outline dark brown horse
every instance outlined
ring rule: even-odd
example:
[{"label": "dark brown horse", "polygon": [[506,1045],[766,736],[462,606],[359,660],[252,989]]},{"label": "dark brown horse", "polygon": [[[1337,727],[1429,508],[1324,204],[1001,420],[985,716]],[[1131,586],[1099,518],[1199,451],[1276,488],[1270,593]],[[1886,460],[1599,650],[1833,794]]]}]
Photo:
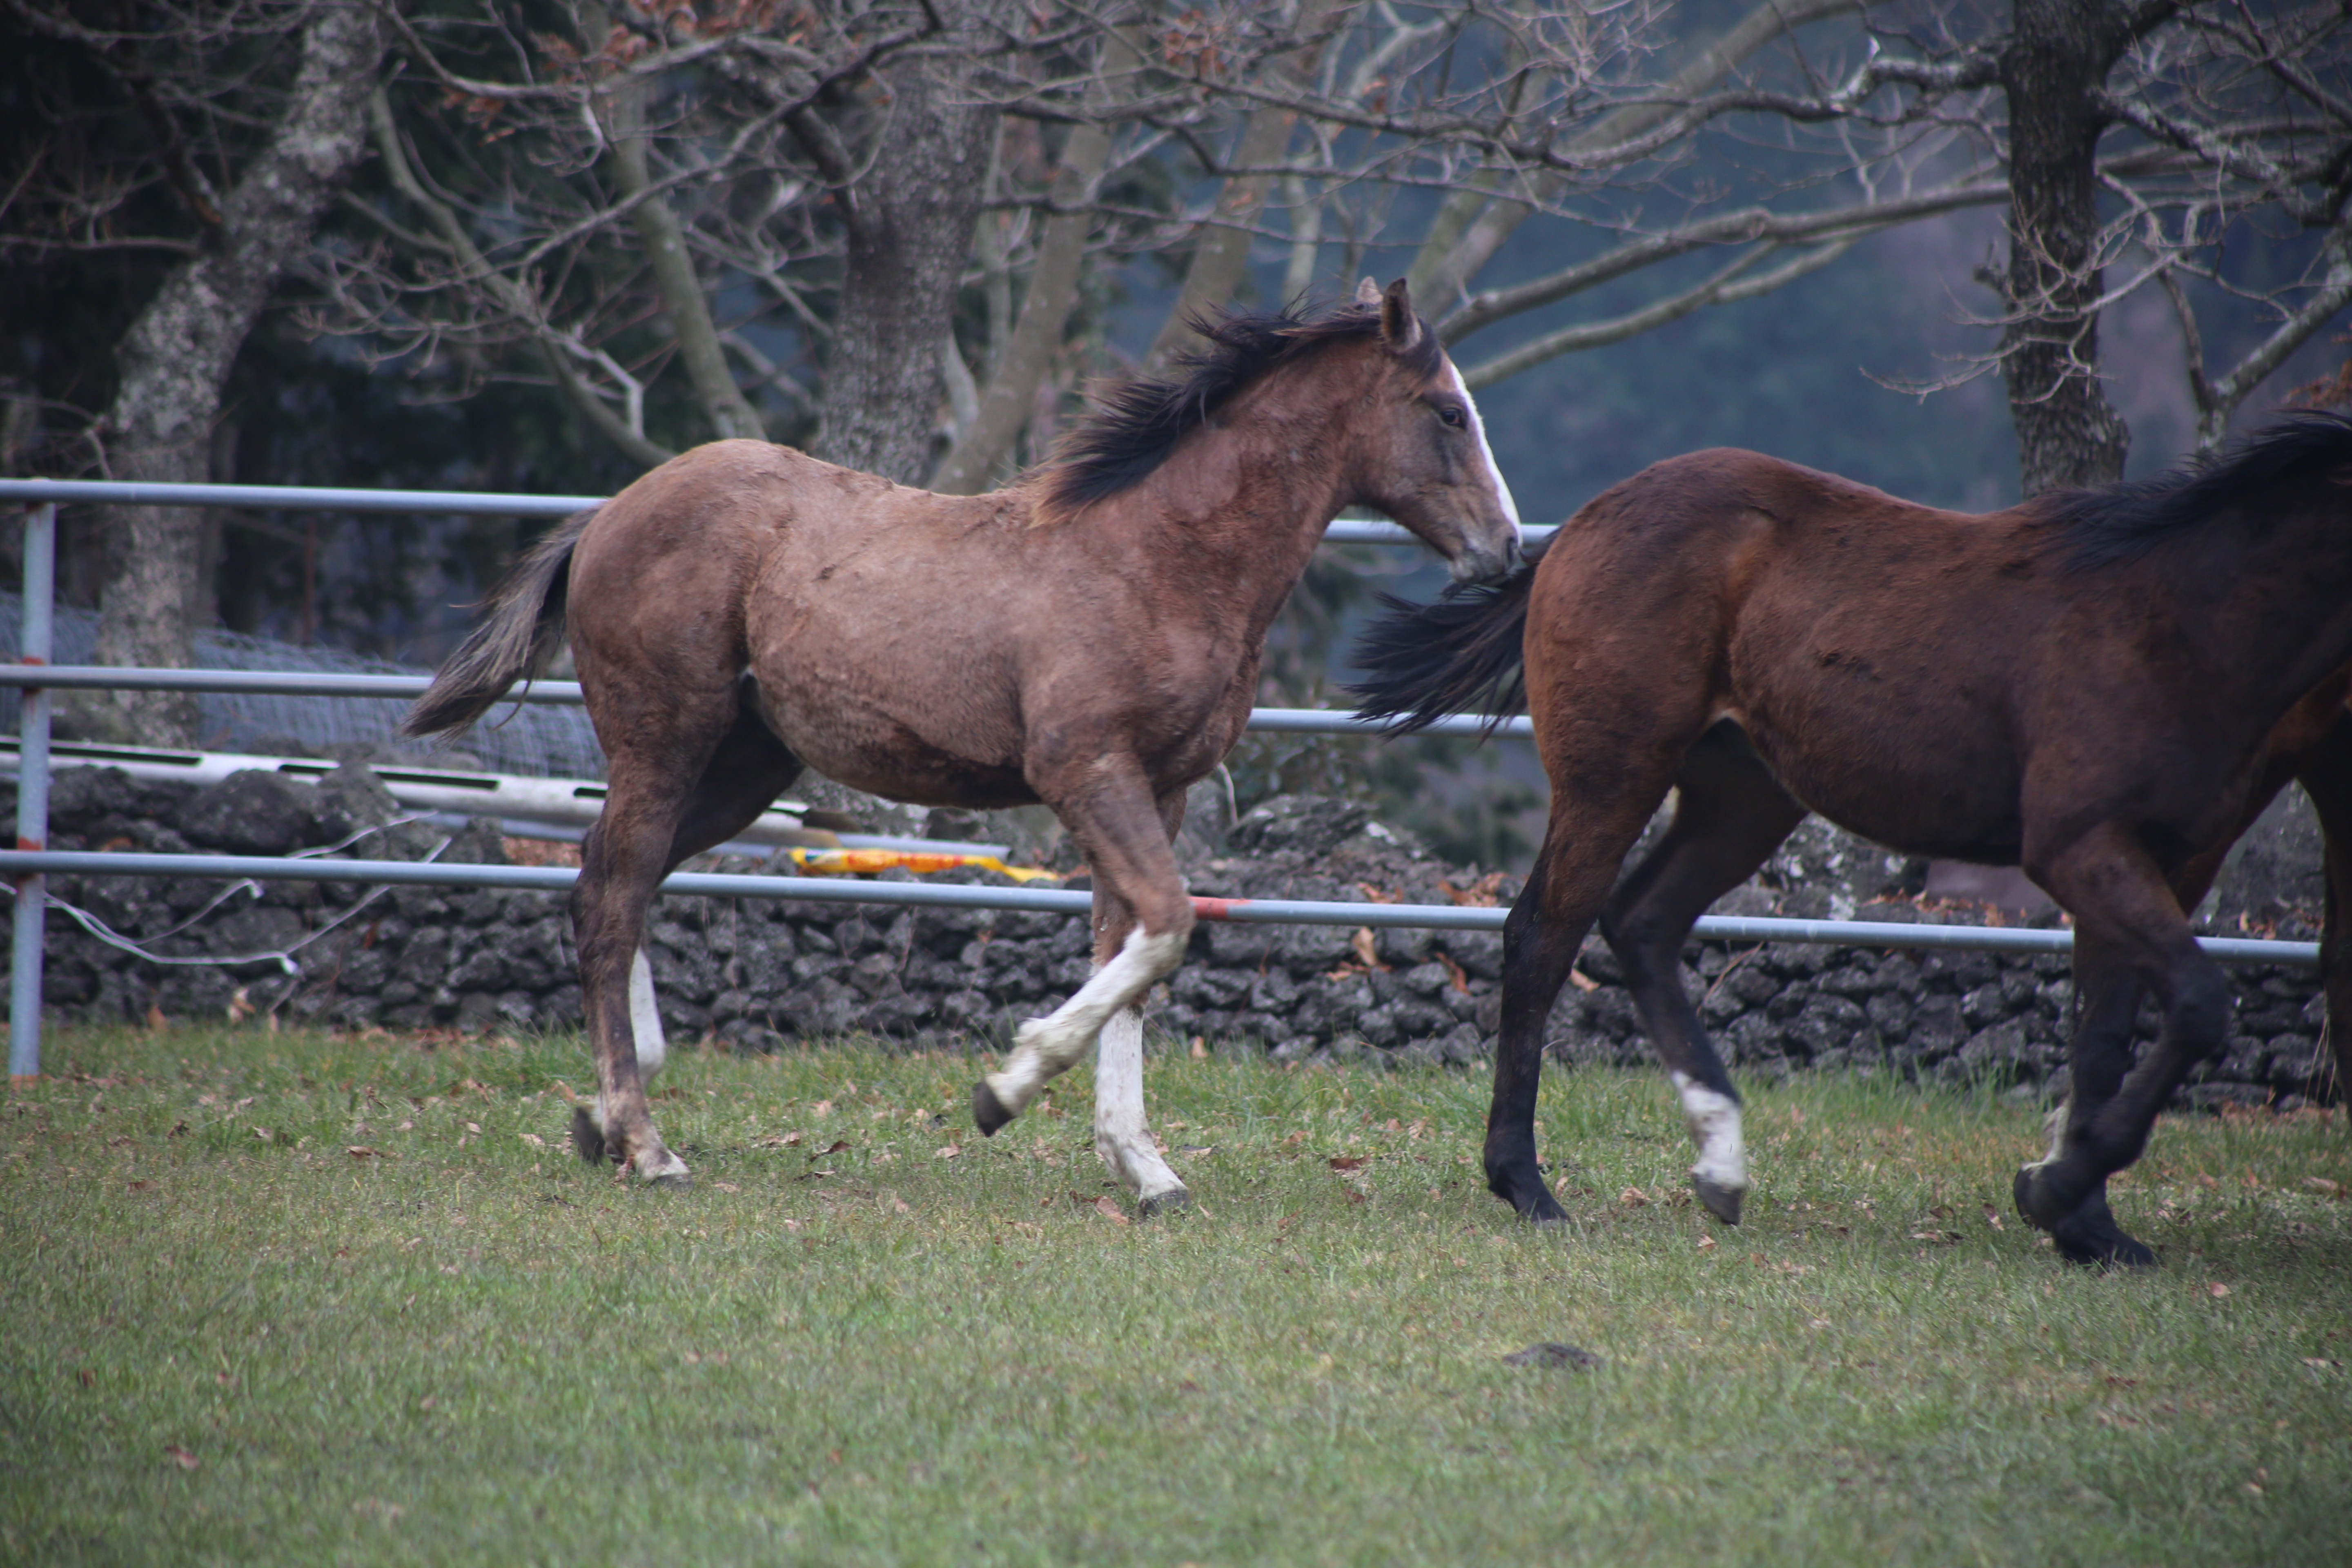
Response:
[{"label": "dark brown horse", "polygon": [[761,442],[720,441],[674,458],[535,547],[495,595],[492,615],[447,663],[405,723],[418,735],[466,725],[551,656],[567,632],[610,773],[607,805],[586,840],[573,908],[586,1016],[598,1063],[599,1109],[576,1130],[585,1152],[610,1155],[652,1181],[685,1179],[646,1110],[638,1058],[660,1047],[639,945],[648,901],[671,868],[739,832],[808,765],[854,787],[919,804],[996,808],[1042,802],[1055,810],[1091,868],[1097,973],[1059,1010],[1023,1025],[1004,1068],[974,1089],[975,1119],[992,1133],[1100,1037],[1096,1146],[1148,1211],[1186,1197],[1149,1134],[1140,1088],[1140,999],[1180,962],[1194,914],[1171,849],[1188,785],[1211,773],[1244,731],[1268,626],[1336,512],[1359,504],[1384,511],[1438,550],[1464,582],[1498,578],[1518,561],[1517,521],[1459,377],[1399,283],[1383,293],[1367,281],[1352,306],[1313,316],[1234,316],[1203,327],[1213,342],[1180,384],[1121,386],[1052,463],[997,493],[970,498],[928,494]]},{"label": "dark brown horse", "polygon": [[[2140,1155],[2156,1115],[2189,1069],[2222,1044],[2231,991],[2187,923],[2231,843],[2290,776],[2303,781],[2328,829],[2331,916],[2351,886],[2341,847],[2352,844],[2352,728],[2344,710],[2352,639],[2352,420],[2314,414],[2287,420],[2219,459],[2147,481],[2048,496],[1984,517],[1947,513],[1754,453],[1716,449],[1662,462],[1601,495],[1561,528],[1535,568],[1494,589],[1441,601],[1374,629],[1364,712],[1413,722],[1498,694],[1519,670],[1553,795],[1546,843],[1508,921],[1500,1052],[1484,1159],[1491,1188],[1532,1220],[1561,1216],[1538,1173],[1532,1120],[1546,1018],[1596,916],[1677,1085],[1699,1152],[1693,1185],[1709,1210],[1735,1223],[1748,1184],[1737,1094],[1678,981],[1677,955],[1697,915],[1751,875],[1809,810],[1906,853],[2022,868],[2075,919],[2078,999],[2069,1100],[2050,1154],[2018,1173],[2017,1207],[2076,1261],[2152,1263],[2108,1212],[2105,1179]],[[1670,831],[1613,893],[1621,860],[1670,790],[1678,791]],[[2162,1005],[2161,1038],[2135,1066],[2128,1037],[2144,991]],[[2331,917],[2329,991],[2338,1022],[2347,1017],[2343,924]]]}]

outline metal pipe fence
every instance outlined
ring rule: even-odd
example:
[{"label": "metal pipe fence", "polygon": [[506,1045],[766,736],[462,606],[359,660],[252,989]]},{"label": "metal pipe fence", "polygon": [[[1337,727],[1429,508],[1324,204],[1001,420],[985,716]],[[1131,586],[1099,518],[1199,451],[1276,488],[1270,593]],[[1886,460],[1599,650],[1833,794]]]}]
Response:
[{"label": "metal pipe fence", "polygon": [[[287,880],[568,891],[578,874],[570,868],[446,865],[412,862],[47,851],[47,841],[51,691],[107,689],[412,699],[425,691],[429,677],[50,665],[57,503],[64,502],[563,518],[604,498],[277,487],[0,479],[0,501],[26,502],[23,643],[16,667],[0,665],[0,686],[23,689],[16,848],[0,852],[0,872],[16,883],[9,1051],[12,1078],[37,1075],[43,917],[47,874]],[[718,897],[1085,915],[1092,901],[1087,891],[947,884],[679,872],[664,881],[664,892]],[[1864,947],[1959,949],[2020,954],[2072,952],[2073,932],[2060,930],[1707,916],[1698,921],[1692,939]],[[1220,921],[1499,931],[1508,913],[1501,908],[1194,898],[1197,917]],[[1249,727],[1256,731],[1377,735],[1379,729],[1335,710],[1254,709]],[[2219,962],[2316,967],[2318,944],[2207,937],[2200,945]],[[1530,721],[1463,714],[1443,718],[1422,733],[1530,735]],[[1344,520],[1330,524],[1327,542],[1413,542],[1395,523]],[[578,682],[539,681],[510,696],[514,701],[576,705],[584,701]]]}]

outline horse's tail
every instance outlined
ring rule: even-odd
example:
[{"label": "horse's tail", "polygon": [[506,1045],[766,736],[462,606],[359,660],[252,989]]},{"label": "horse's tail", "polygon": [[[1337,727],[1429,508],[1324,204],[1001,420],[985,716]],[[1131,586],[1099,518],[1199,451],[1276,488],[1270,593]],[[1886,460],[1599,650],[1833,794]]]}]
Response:
[{"label": "horse's tail", "polygon": [[1523,640],[1535,571],[1530,564],[1498,584],[1456,593],[1420,605],[1382,594],[1383,605],[1396,613],[1370,626],[1358,642],[1358,659],[1370,677],[1347,689],[1360,699],[1357,718],[1384,722],[1388,734],[1411,734],[1450,712],[1484,710],[1490,715],[1487,731],[1524,706]]},{"label": "horse's tail", "polygon": [[593,508],[574,515],[532,546],[490,595],[488,616],[440,668],[427,691],[414,705],[400,725],[402,734],[422,738],[462,728],[488,710],[517,680],[538,678],[556,656],[565,634],[569,565],[580,536],[597,511]]}]

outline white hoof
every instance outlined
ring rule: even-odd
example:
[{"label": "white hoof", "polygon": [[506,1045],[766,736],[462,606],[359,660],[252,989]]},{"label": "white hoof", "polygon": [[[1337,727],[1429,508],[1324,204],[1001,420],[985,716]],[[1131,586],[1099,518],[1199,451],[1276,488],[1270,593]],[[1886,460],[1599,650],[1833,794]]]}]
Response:
[{"label": "white hoof", "polygon": [[642,1180],[651,1184],[682,1188],[691,1185],[691,1175],[685,1162],[665,1147],[657,1146],[656,1150],[639,1155],[635,1163],[636,1173]]}]

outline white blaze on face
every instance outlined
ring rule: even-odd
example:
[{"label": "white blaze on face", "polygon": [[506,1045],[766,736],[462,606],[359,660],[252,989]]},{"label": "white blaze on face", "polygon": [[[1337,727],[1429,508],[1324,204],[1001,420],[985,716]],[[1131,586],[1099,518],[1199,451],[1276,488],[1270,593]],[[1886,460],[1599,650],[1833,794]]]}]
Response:
[{"label": "white blaze on face", "polygon": [[1488,444],[1475,403],[1451,360],[1446,358],[1441,385],[1461,398],[1481,453],[1494,484],[1497,504],[1517,535],[1522,527],[1520,516],[1513,496]]}]

